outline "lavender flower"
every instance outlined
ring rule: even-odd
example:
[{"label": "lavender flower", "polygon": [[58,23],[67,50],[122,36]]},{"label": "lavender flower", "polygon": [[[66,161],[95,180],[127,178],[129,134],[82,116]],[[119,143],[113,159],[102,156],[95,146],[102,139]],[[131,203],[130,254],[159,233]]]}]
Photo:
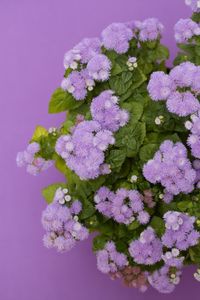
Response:
[{"label": "lavender flower", "polygon": [[155,271],[151,274],[148,276],[148,280],[151,286],[153,287],[160,292],[165,294],[170,293],[174,291],[176,285],[179,284],[180,280],[180,277],[182,273],[180,269],[171,269],[169,266],[165,265],[160,269]]},{"label": "lavender flower", "polygon": [[[68,251],[72,249],[76,245],[77,241],[81,241],[86,239],[89,234],[87,228],[82,225],[78,220],[78,215],[82,209],[81,203],[77,200],[73,202],[71,201],[71,197],[68,193],[68,189],[57,188],[53,202],[43,211],[42,218],[42,223],[46,233],[43,238],[44,244],[47,248],[56,248],[59,252]],[[65,205],[68,204],[68,206]]]},{"label": "lavender flower", "polygon": [[96,202],[96,209],[107,217],[112,218],[119,223],[123,223],[128,225],[137,219],[141,224],[147,224],[150,218],[149,214],[144,210],[144,205],[142,201],[143,199],[142,195],[136,190],[118,189],[115,193],[111,192],[107,187],[101,187],[97,192],[93,200]]},{"label": "lavender flower", "polygon": [[156,18],[150,18],[143,21],[144,22],[136,21],[135,23],[135,27],[136,29],[139,33],[139,40],[143,42],[148,41],[156,40],[160,38],[163,31],[164,27]]},{"label": "lavender flower", "polygon": [[200,29],[199,25],[195,22],[188,18],[189,19],[180,19],[176,24],[174,28],[175,34],[175,39],[177,43],[185,43],[191,38],[196,35],[197,36],[199,36],[200,34]]},{"label": "lavender flower", "polygon": [[137,240],[132,241],[129,247],[129,252],[130,254],[133,258],[136,263],[141,264],[148,265],[152,265],[161,260],[162,254],[162,245],[161,241],[157,238],[153,229],[153,228],[149,227],[140,234],[140,238]]},{"label": "lavender flower", "polygon": [[121,54],[127,52],[129,47],[129,42],[132,38],[133,37],[133,33],[131,29],[129,27],[122,23],[113,23],[103,30],[102,35],[102,41],[105,48],[109,50],[114,50],[118,53]]},{"label": "lavender flower", "polygon": [[185,0],[186,5],[190,6],[193,12],[198,12],[196,13],[200,12],[200,1],[198,0]]},{"label": "lavender flower", "polygon": [[180,250],[187,250],[188,248],[197,244],[200,236],[199,232],[197,232],[194,228],[195,217],[191,217],[183,213],[182,213],[175,211],[168,211],[164,216],[166,230],[164,235],[162,236],[162,240],[163,244],[169,248],[175,247]]},{"label": "lavender flower", "polygon": [[167,100],[174,88],[173,82],[170,77],[163,72],[159,71],[157,72],[152,73],[149,83],[147,87],[149,93],[151,98],[155,101],[163,100]]},{"label": "lavender flower", "polygon": [[63,79],[61,85],[61,87],[62,89],[67,91],[73,95],[76,100],[84,100],[87,94],[87,87],[85,79],[83,76],[82,72],[74,71],[71,73],[70,73],[68,77]]},{"label": "lavender flower", "polygon": [[92,100],[91,106],[90,108],[93,119],[99,123],[103,129],[109,130],[113,132],[117,131],[119,128],[125,126],[128,121],[129,115],[128,117],[128,112],[119,108],[118,104],[117,104],[119,100],[115,95],[114,97],[114,92],[110,90],[107,90],[103,92],[98,96]]},{"label": "lavender flower", "polygon": [[[162,72],[155,72],[152,74],[147,88],[152,100],[156,101],[163,100],[167,100],[166,104],[169,111],[180,116],[186,116],[196,112],[200,107],[199,100],[198,102],[197,96],[200,92],[200,86],[198,78],[200,73],[200,68],[189,62],[185,62],[176,67],[171,70],[169,75],[165,74]],[[184,88],[191,89],[187,91],[180,91]]]},{"label": "lavender flower", "polygon": [[101,272],[106,274],[110,273],[114,273],[128,265],[128,261],[126,255],[125,255],[122,253],[117,252],[114,242],[110,241],[112,242],[107,242],[103,250],[96,251],[98,252],[96,253],[97,259],[97,267]]},{"label": "lavender flower", "polygon": [[99,39],[97,38],[85,38],[77,45],[71,50],[67,52],[64,56],[64,65],[65,69],[66,69],[70,68],[74,70],[78,68],[79,63],[83,64],[87,63],[90,59],[97,54],[99,54],[101,50],[101,43]]},{"label": "lavender flower", "polygon": [[38,143],[34,142],[32,142],[32,143],[28,145],[26,150],[17,154],[16,161],[18,167],[26,167],[27,172],[32,175],[37,175],[41,172],[45,170],[46,170],[53,165],[53,162],[49,160],[46,160],[41,157],[37,156],[35,156],[40,150],[40,146]]},{"label": "lavender flower", "polygon": [[55,148],[56,152],[65,160],[68,167],[72,170],[82,179],[93,179],[97,177],[102,174],[108,174],[110,170],[108,165],[104,164],[104,157],[105,159],[104,151],[106,151],[109,145],[114,144],[115,140],[112,133],[108,130],[102,130],[100,124],[95,121],[83,121],[74,128],[72,135],[68,135],[62,136],[57,140]]},{"label": "lavender flower", "polygon": [[200,111],[198,111],[196,115],[192,115],[191,118],[191,122],[189,121],[186,122],[186,128],[190,130],[191,133],[190,134],[188,138],[187,142],[191,149],[192,155],[197,158],[200,158]]},{"label": "lavender flower", "polygon": [[178,142],[178,143],[173,144],[173,142],[167,140],[161,144],[159,152],[157,151],[153,159],[148,161],[143,168],[143,173],[145,178],[152,183],[161,183],[165,188],[165,192],[173,195],[177,195],[182,192],[186,194],[190,193],[194,189],[194,185],[196,177],[196,173],[187,157],[187,150],[183,144]]},{"label": "lavender flower", "polygon": [[91,77],[95,80],[100,81],[104,81],[108,80],[109,76],[110,76],[111,64],[110,60],[104,55],[103,54],[100,54],[96,55],[88,62],[87,67],[88,72]]}]

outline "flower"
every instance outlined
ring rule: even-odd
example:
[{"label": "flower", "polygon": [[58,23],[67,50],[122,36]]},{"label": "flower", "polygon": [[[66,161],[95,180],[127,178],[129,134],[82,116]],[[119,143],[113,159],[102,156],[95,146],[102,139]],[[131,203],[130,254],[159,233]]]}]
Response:
[{"label": "flower", "polygon": [[197,232],[194,228],[195,217],[191,217],[183,213],[182,213],[175,211],[168,211],[168,212],[164,214],[165,225],[166,229],[164,234],[162,237],[162,241],[165,246],[169,248],[175,247],[180,250],[186,250],[190,247],[196,245],[200,236],[199,232]]},{"label": "flower", "polygon": [[197,36],[199,36],[200,34],[200,29],[199,25],[195,22],[188,18],[189,19],[180,19],[176,24],[174,28],[175,34],[175,39],[177,43],[184,43],[188,41],[191,38],[196,35]]},{"label": "flower", "polygon": [[150,218],[149,213],[144,210],[143,198],[141,194],[136,190],[118,189],[115,193],[111,191],[106,187],[101,187],[95,195],[94,200],[96,202],[96,206],[95,206],[98,211],[104,215],[109,218],[113,218],[116,222],[121,223],[128,225],[137,219],[140,224],[147,224]]},{"label": "flower", "polygon": [[191,8],[193,12],[198,12],[196,13],[200,12],[200,1],[198,0],[185,0],[185,4],[191,7]]},{"label": "flower", "polygon": [[[189,62],[185,62],[173,68],[168,75],[160,71],[152,73],[149,83],[147,88],[151,98],[155,101],[166,100],[166,104],[169,111],[182,117],[187,116],[198,111],[200,106],[197,96],[200,92],[200,87],[198,77],[200,73],[200,68]],[[187,91],[181,90],[185,88],[189,89]]]},{"label": "flower", "polygon": [[62,89],[67,91],[73,95],[76,100],[84,100],[87,94],[87,87],[85,79],[83,75],[83,71],[74,71],[70,73],[68,77],[63,79],[61,83],[61,87]]},{"label": "flower", "polygon": [[113,23],[103,30],[102,35],[102,42],[104,47],[109,50],[114,50],[118,53],[120,54],[125,53],[128,51],[129,46],[129,42],[132,38],[133,37],[133,33],[131,29],[129,27],[122,23]]},{"label": "flower", "polygon": [[173,292],[175,288],[175,287],[180,281],[180,277],[182,273],[180,269],[175,269],[171,270],[169,266],[165,265],[164,266],[160,268],[161,269],[155,271],[151,274],[148,276],[148,280],[150,284],[150,285],[160,292],[163,293],[167,294]]},{"label": "flower", "polygon": [[161,260],[162,254],[162,245],[161,241],[157,238],[153,229],[153,228],[149,227],[140,234],[140,238],[131,242],[129,248],[129,252],[130,254],[133,258],[136,263],[141,264],[148,265],[152,265]]},{"label": "flower", "polygon": [[91,77],[95,80],[100,81],[104,81],[108,80],[110,73],[111,67],[111,63],[110,61],[105,55],[101,54],[97,54],[88,62],[87,67],[88,72]]},{"label": "flower", "polygon": [[114,145],[115,140],[111,131],[102,129],[99,123],[95,121],[83,121],[77,124],[73,131],[72,135],[64,135],[59,138],[56,143],[55,149],[58,154],[65,160],[68,167],[72,170],[82,179],[93,179],[97,177],[102,174],[107,174],[109,171],[104,162],[105,154],[104,156],[104,151],[106,151],[109,145]]},{"label": "flower", "polygon": [[84,38],[82,41],[71,50],[64,54],[64,65],[65,69],[66,69],[70,68],[74,70],[77,69],[79,64],[84,64],[88,62],[92,57],[101,52],[101,43],[99,39],[97,38]]},{"label": "flower", "polygon": [[135,27],[139,34],[138,33],[139,40],[143,42],[148,41],[156,40],[159,39],[163,31],[164,27],[156,18],[150,18],[143,21],[144,22],[136,21],[135,23]]},{"label": "flower", "polygon": [[17,154],[16,161],[18,167],[26,167],[27,172],[32,175],[37,175],[41,172],[45,170],[46,170],[53,165],[53,162],[50,160],[46,160],[41,157],[35,155],[40,151],[40,146],[38,143],[34,142],[31,142],[23,152],[20,152]]},{"label": "flower", "polygon": [[165,195],[163,199],[167,202],[171,201],[173,197],[170,195],[177,195],[181,192],[187,194],[193,191],[196,177],[196,171],[193,169],[189,160],[187,157],[187,150],[183,144],[179,142],[172,144],[174,143],[166,139],[161,145],[159,151],[156,152],[153,159],[150,160],[144,165],[143,170],[144,177],[150,182],[154,184],[160,182],[165,188],[165,193],[167,193],[167,200]]},{"label": "flower", "polygon": [[119,253],[116,249],[116,247],[113,241],[109,241],[111,242],[107,242],[104,248],[105,249],[100,250],[96,252],[97,262],[97,268],[103,273],[114,273],[128,265],[128,261],[126,255],[122,254],[124,253]]},{"label": "flower", "polygon": [[109,90],[103,91],[100,95],[93,99],[90,108],[93,120],[97,121],[101,125],[102,129],[109,130],[113,132],[117,131],[119,128],[125,126],[128,121],[129,117],[128,112],[125,110],[120,109],[119,105],[118,104],[119,99],[115,96],[113,91]]},{"label": "flower", "polygon": [[[78,215],[82,209],[81,203],[77,200],[72,202],[72,198],[68,193],[68,189],[64,188],[63,190],[60,186],[56,191],[54,199],[52,203],[43,211],[42,216],[42,224],[46,232],[43,239],[44,245],[48,248],[56,248],[59,252],[68,251],[74,247],[78,241],[86,240],[89,234],[89,233],[86,227],[85,227],[77,220],[79,219]],[[70,205],[66,206],[69,201]],[[68,200],[65,199],[68,195]]]}]

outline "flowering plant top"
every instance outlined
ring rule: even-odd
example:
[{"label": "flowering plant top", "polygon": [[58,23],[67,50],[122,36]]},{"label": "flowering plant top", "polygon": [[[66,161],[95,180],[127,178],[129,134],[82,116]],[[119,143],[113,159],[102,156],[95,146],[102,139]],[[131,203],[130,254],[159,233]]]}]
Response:
[{"label": "flowering plant top", "polygon": [[[44,243],[48,248],[55,248],[60,252],[71,250],[78,242],[86,239],[92,231],[98,233],[93,241],[93,249],[96,255],[98,269],[112,278],[122,278],[126,285],[145,291],[150,285],[160,292],[171,293],[180,280],[184,265],[200,265],[200,84],[200,0],[185,0],[186,4],[191,7],[193,14],[191,18],[179,20],[175,26],[175,38],[180,50],[175,59],[173,68],[167,68],[165,63],[169,56],[168,49],[160,43],[164,26],[154,17],[141,22],[113,23],[103,30],[100,38],[85,38],[64,56],[65,73],[60,87],[53,93],[49,105],[49,113],[57,113],[66,111],[66,118],[59,128],[44,129],[41,125],[37,127],[25,151],[17,154],[17,166],[24,166],[30,174],[36,175],[54,165],[65,177],[64,183],[55,183],[43,189],[43,196],[49,204],[42,215],[42,223],[45,230]],[[200,268],[193,276],[200,282]]]}]

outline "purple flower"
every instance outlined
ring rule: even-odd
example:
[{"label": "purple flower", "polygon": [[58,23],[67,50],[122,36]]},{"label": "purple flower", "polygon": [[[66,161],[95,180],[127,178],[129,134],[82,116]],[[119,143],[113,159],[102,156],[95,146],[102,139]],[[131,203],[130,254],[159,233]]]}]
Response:
[{"label": "purple flower", "polygon": [[170,112],[178,115],[182,117],[187,116],[191,114],[196,112],[200,107],[199,101],[198,100],[192,93],[188,91],[183,93],[177,92],[172,93],[167,100],[167,102],[166,104],[169,111]]},{"label": "purple flower", "polygon": [[40,146],[38,143],[34,142],[33,142],[28,145],[26,150],[17,154],[16,161],[18,167],[26,167],[27,172],[32,175],[37,175],[41,172],[46,170],[53,165],[53,161],[43,159],[42,157],[36,156],[35,156],[40,150]]},{"label": "purple flower", "polygon": [[104,215],[109,218],[113,218],[116,222],[126,224],[128,225],[137,219],[141,224],[147,224],[150,218],[149,214],[144,210],[143,197],[137,190],[118,189],[115,194],[106,187],[101,187],[97,192],[93,200],[96,202],[96,209]]},{"label": "purple flower", "polygon": [[92,100],[91,106],[90,108],[93,119],[99,123],[103,129],[109,130],[113,132],[117,131],[119,128],[125,126],[128,121],[129,116],[127,111],[120,109],[120,108],[117,103],[118,103],[118,99],[115,95],[114,97],[114,92],[110,90],[107,90],[103,92],[98,96]]},{"label": "purple flower", "polygon": [[119,253],[116,249],[114,242],[110,241],[111,242],[107,242],[103,250],[101,250],[97,251],[96,255],[97,259],[97,267],[101,272],[106,274],[110,273],[114,273],[128,265],[128,261],[126,255],[122,254],[124,253]]},{"label": "purple flower", "polygon": [[82,179],[93,179],[97,177],[102,174],[108,174],[110,171],[108,165],[104,164],[104,159],[105,157],[104,152],[108,147],[108,146],[113,144],[115,140],[111,131],[105,130],[101,130],[101,127],[99,123],[95,121],[83,121],[74,128],[72,135],[68,135],[62,136],[57,140],[55,148],[56,152],[65,160],[68,167],[72,170]]},{"label": "purple flower", "polygon": [[197,232],[194,228],[195,217],[191,217],[188,215],[175,211],[168,211],[164,216],[166,230],[163,236],[162,237],[162,241],[165,246],[169,248],[175,247],[180,250],[187,250],[188,248],[197,244],[200,236],[199,232]]},{"label": "purple flower", "polygon": [[157,72],[152,73],[149,83],[147,87],[149,93],[152,100],[156,101],[163,100],[167,100],[174,88],[173,82],[169,76],[163,72],[159,71]]},{"label": "purple flower", "polygon": [[152,265],[161,260],[162,254],[162,245],[161,241],[157,238],[153,229],[153,228],[149,227],[140,234],[140,238],[131,242],[129,248],[129,252],[132,257],[136,263],[141,264],[148,265]]},{"label": "purple flower", "polygon": [[200,1],[198,0],[185,0],[186,5],[190,6],[193,12],[200,12]]},{"label": "purple flower", "polygon": [[188,41],[191,38],[196,35],[199,36],[200,34],[200,29],[199,25],[195,22],[188,18],[189,19],[180,19],[176,24],[174,28],[175,34],[175,39],[177,42],[178,43],[184,43]]},{"label": "purple flower", "polygon": [[[195,115],[193,115],[191,116],[192,122],[188,121],[187,123],[186,121],[186,127],[188,130],[189,128],[191,133],[189,136],[187,140],[187,144],[190,146],[191,150],[193,156],[197,158],[200,158],[200,111],[197,111],[199,112]],[[196,167],[195,168],[196,170]]]},{"label": "purple flower", "polygon": [[61,85],[61,87],[62,89],[67,91],[73,95],[76,100],[84,100],[87,94],[87,87],[85,79],[83,76],[82,72],[76,71],[74,71],[70,73],[68,77],[63,79]]},{"label": "purple flower", "polygon": [[[162,72],[155,72],[152,74],[147,88],[152,100],[156,101],[161,100],[167,100],[166,104],[169,111],[180,116],[186,116],[191,114],[195,112],[199,109],[200,105],[197,96],[200,92],[200,85],[198,80],[200,72],[200,68],[189,62],[185,62],[176,67],[171,70],[169,75]],[[186,91],[182,90],[185,88],[189,89]]]},{"label": "purple flower", "polygon": [[160,269],[155,271],[151,274],[148,276],[148,280],[151,286],[153,287],[161,293],[165,293],[166,294],[170,293],[174,291],[176,285],[180,282],[180,278],[181,274],[182,273],[180,269],[178,269],[170,272],[170,267],[166,265],[165,265]]},{"label": "purple flower", "polygon": [[104,81],[108,80],[109,76],[110,76],[111,64],[110,60],[104,55],[102,54],[97,54],[88,62],[87,67],[88,72],[91,77],[95,80],[100,81]]},{"label": "purple flower", "polygon": [[66,69],[70,68],[74,70],[78,68],[78,64],[80,63],[83,64],[87,63],[90,59],[97,54],[99,54],[101,50],[101,43],[99,39],[97,38],[85,38],[77,45],[71,50],[67,52],[64,56],[64,65],[65,69]]},{"label": "purple flower", "polygon": [[139,33],[139,40],[143,42],[148,41],[156,40],[160,38],[163,31],[164,27],[156,18],[150,18],[143,21],[144,22],[136,21],[135,23],[135,27]]},{"label": "purple flower", "polygon": [[76,245],[77,241],[81,241],[87,239],[89,233],[86,227],[81,224],[78,219],[79,219],[78,215],[82,209],[81,203],[77,200],[72,202],[71,196],[68,193],[68,188],[58,188],[55,194],[53,202],[43,211],[42,216],[42,224],[46,232],[43,239],[44,245],[48,248],[56,248],[59,252],[68,251],[72,249]]},{"label": "purple flower", "polygon": [[118,53],[121,54],[127,52],[129,48],[129,42],[132,38],[133,37],[133,33],[131,29],[129,27],[122,23],[113,23],[103,30],[102,35],[102,41],[105,48],[109,50],[114,50]]},{"label": "purple flower", "polygon": [[177,195],[182,192],[186,194],[190,193],[194,189],[194,185],[196,177],[196,171],[193,169],[189,160],[187,157],[187,150],[182,143],[177,143],[173,144],[173,142],[167,140],[160,145],[160,150],[156,152],[153,159],[150,160],[144,165],[143,170],[144,177],[150,182],[154,184],[159,183],[165,187],[165,192],[170,198],[164,200],[169,202],[173,195]]}]

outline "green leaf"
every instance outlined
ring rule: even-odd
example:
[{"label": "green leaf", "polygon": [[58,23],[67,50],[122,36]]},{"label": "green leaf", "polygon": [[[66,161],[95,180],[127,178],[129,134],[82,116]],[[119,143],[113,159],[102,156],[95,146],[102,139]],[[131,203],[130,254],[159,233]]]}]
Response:
[{"label": "green leaf", "polygon": [[164,234],[165,230],[165,225],[163,219],[157,216],[154,216],[151,221],[150,224],[151,227],[155,230],[156,234],[160,237]]},{"label": "green leaf", "polygon": [[142,162],[146,162],[151,159],[152,159],[156,151],[158,150],[159,146],[158,144],[148,144],[141,147],[139,154],[140,158]]},{"label": "green leaf", "polygon": [[95,252],[103,249],[108,240],[108,238],[103,235],[97,235],[93,240],[93,251]]},{"label": "green leaf", "polygon": [[49,204],[53,201],[56,190],[60,187],[62,188],[66,187],[66,184],[64,183],[57,183],[50,185],[45,188],[42,190],[42,194],[48,204]]},{"label": "green leaf", "polygon": [[39,140],[41,136],[48,136],[48,131],[42,126],[36,126],[36,128],[34,132],[31,140],[33,141],[37,141]]},{"label": "green leaf", "polygon": [[134,221],[129,225],[128,226],[128,230],[133,230],[137,229],[140,225],[140,223],[136,220]]},{"label": "green leaf", "polygon": [[124,72],[122,72],[122,73],[116,76],[111,77],[109,83],[112,90],[115,91],[116,94],[120,96],[121,95],[127,92],[127,90],[131,87],[132,83],[132,72],[128,71]]},{"label": "green leaf", "polygon": [[189,209],[193,207],[193,203],[189,200],[183,200],[177,203],[177,205],[178,209],[183,212],[187,211],[187,209]]},{"label": "green leaf", "polygon": [[160,43],[156,49],[156,56],[157,60],[159,60],[161,62],[167,60],[169,57],[169,52],[168,48],[161,44]]},{"label": "green leaf", "polygon": [[72,95],[60,88],[59,88],[55,90],[51,97],[49,104],[49,113],[57,113],[69,110],[72,110],[78,107],[82,104],[82,101],[76,101],[73,97]]},{"label": "green leaf", "polygon": [[198,244],[198,245],[189,249],[189,254],[192,262],[196,264],[199,264],[200,262],[200,244]]},{"label": "green leaf", "polygon": [[107,158],[107,163],[110,164],[111,170],[115,172],[119,172],[123,163],[124,163],[126,156],[126,152],[125,154],[124,150],[112,149],[114,150],[111,150]]},{"label": "green leaf", "polygon": [[80,215],[80,219],[83,220],[88,218],[92,216],[96,211],[96,210],[93,204],[88,200],[87,201],[83,200],[82,201],[83,207],[82,211]]}]

